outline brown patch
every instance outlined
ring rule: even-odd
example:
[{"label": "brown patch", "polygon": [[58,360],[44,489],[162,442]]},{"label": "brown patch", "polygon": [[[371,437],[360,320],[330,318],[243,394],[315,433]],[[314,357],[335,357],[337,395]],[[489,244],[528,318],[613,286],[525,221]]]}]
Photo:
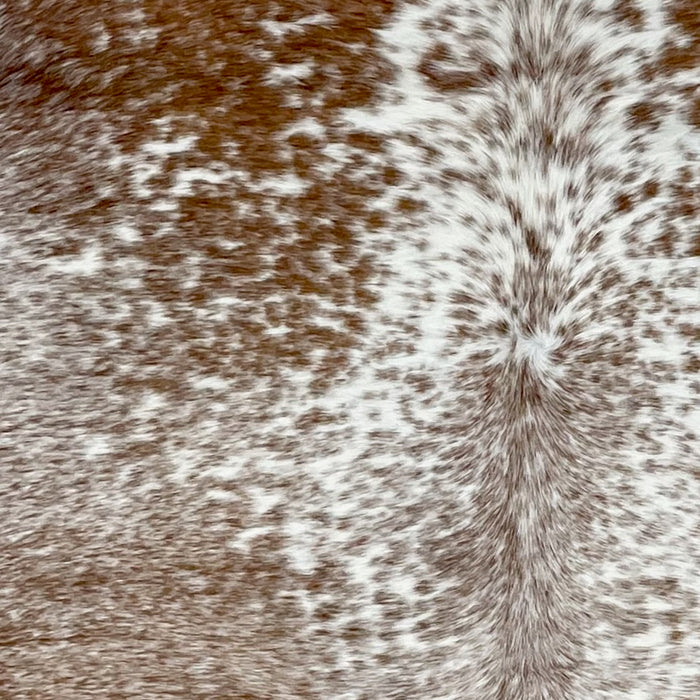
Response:
[{"label": "brown patch", "polygon": [[631,197],[625,193],[618,193],[614,199],[614,205],[617,212],[623,214],[632,210],[633,205]]},{"label": "brown patch", "polygon": [[700,325],[693,324],[687,323],[679,323],[677,326],[677,330],[683,337],[687,338],[696,343],[700,341]]},{"label": "brown patch", "polygon": [[667,227],[656,239],[654,243],[654,248],[661,255],[665,257],[672,257],[675,249],[675,240],[674,231],[671,227]]},{"label": "brown patch", "polygon": [[397,210],[406,214],[412,214],[421,211],[425,208],[425,202],[420,201],[409,197],[403,197],[398,200],[396,206]]},{"label": "brown patch", "polygon": [[670,211],[674,217],[683,218],[695,218],[698,207],[698,202],[700,195],[696,187],[691,184],[692,174],[688,168],[685,168],[680,171],[678,180],[670,186],[671,198]]},{"label": "brown patch", "polygon": [[619,21],[623,22],[636,29],[642,28],[644,21],[644,14],[637,4],[634,0],[618,0],[614,6],[613,11],[616,17]]},{"label": "brown patch", "polygon": [[604,79],[598,83],[596,87],[596,91],[607,94],[612,93],[616,86],[616,84],[613,80],[609,79]]},{"label": "brown patch", "polygon": [[347,137],[347,142],[350,146],[372,152],[381,152],[384,147],[384,138],[380,135],[367,132],[351,132]]},{"label": "brown patch", "polygon": [[550,256],[550,252],[547,248],[543,246],[539,236],[532,228],[526,228],[524,232],[525,242],[529,254],[534,261],[541,263],[548,263]]},{"label": "brown patch", "polygon": [[682,71],[695,69],[698,63],[699,58],[699,54],[697,50],[675,46],[668,43],[664,50],[660,65],[662,71],[666,74],[671,74]]},{"label": "brown patch", "polygon": [[669,13],[671,20],[685,32],[688,36],[692,38],[694,44],[700,43],[700,5],[693,0],[677,0],[669,5]]},{"label": "brown patch", "polygon": [[692,127],[696,129],[700,129],[700,96],[691,97],[689,99],[689,103],[688,114],[687,118],[689,123]]},{"label": "brown patch", "polygon": [[700,233],[694,236],[691,246],[690,252],[689,254],[693,257],[700,257]]},{"label": "brown patch", "polygon": [[686,361],[684,367],[684,371],[688,372],[691,375],[700,375],[700,358],[696,356],[690,356]]},{"label": "brown patch", "polygon": [[478,72],[482,79],[484,84],[486,84],[497,79],[501,72],[499,66],[491,61],[485,60],[480,65]]},{"label": "brown patch", "polygon": [[649,101],[640,101],[631,106],[628,111],[628,120],[632,127],[637,128],[642,128],[653,131],[657,130],[660,125],[659,113],[661,109],[659,105]]},{"label": "brown patch", "polygon": [[431,50],[425,53],[418,67],[418,71],[424,76],[431,87],[442,92],[448,92],[477,89],[486,86],[498,76],[499,70],[495,64],[487,60],[482,61],[478,68],[474,70],[459,70],[460,63],[452,53],[449,47],[442,43],[437,43]]},{"label": "brown patch", "polygon": [[681,30],[682,40],[680,44],[667,43],[661,61],[662,70],[668,74],[684,70],[693,70],[700,62],[700,5],[694,0],[677,0],[669,5],[667,9],[669,20]]},{"label": "brown patch", "polygon": [[586,250],[589,252],[593,252],[597,251],[600,247],[604,239],[603,233],[600,231],[596,231],[590,238],[586,246]]},{"label": "brown patch", "polygon": [[385,166],[382,171],[382,175],[384,183],[389,186],[394,186],[398,185],[401,181],[402,175],[399,169],[393,166]]},{"label": "brown patch", "polygon": [[658,194],[659,190],[659,182],[652,180],[650,180],[644,183],[642,191],[645,198],[649,199],[654,197]]},{"label": "brown patch", "polygon": [[441,70],[432,63],[427,62],[420,65],[419,70],[427,79],[430,86],[439,91],[444,92],[449,92],[467,90],[471,90],[482,86],[484,83],[480,75],[477,72]]}]

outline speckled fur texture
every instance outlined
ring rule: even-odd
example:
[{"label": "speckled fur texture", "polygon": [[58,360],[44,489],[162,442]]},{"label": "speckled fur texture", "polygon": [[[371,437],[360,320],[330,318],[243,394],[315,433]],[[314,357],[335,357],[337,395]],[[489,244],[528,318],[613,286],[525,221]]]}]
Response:
[{"label": "speckled fur texture", "polygon": [[700,696],[700,349],[699,100],[700,12],[694,0],[42,0],[0,0],[0,699],[463,700],[698,700]]}]

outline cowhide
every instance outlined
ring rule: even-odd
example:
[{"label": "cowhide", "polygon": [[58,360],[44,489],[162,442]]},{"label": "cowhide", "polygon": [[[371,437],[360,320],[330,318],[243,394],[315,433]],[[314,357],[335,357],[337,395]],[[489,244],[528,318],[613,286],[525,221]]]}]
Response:
[{"label": "cowhide", "polygon": [[0,8],[0,693],[2,699],[467,700],[698,700],[700,696],[700,219],[700,4],[686,0],[2,0]]}]

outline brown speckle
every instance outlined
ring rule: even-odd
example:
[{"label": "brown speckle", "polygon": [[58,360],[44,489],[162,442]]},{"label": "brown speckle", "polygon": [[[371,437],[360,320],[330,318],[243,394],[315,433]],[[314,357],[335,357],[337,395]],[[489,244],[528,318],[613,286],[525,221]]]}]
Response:
[{"label": "brown speckle", "polygon": [[617,213],[625,213],[631,211],[632,207],[632,200],[630,196],[626,193],[619,193],[615,196],[614,203]]},{"label": "brown speckle", "polygon": [[642,28],[644,20],[644,14],[635,0],[618,0],[612,9],[619,21],[623,22],[636,29]]},{"label": "brown speckle", "polygon": [[660,124],[659,113],[659,106],[650,101],[642,101],[636,103],[629,108],[628,113],[628,117],[632,126],[636,128],[641,128],[652,131],[657,130]]},{"label": "brown speckle", "polygon": [[644,183],[643,188],[643,196],[648,199],[654,198],[658,194],[659,190],[659,183],[654,180],[649,180]]}]

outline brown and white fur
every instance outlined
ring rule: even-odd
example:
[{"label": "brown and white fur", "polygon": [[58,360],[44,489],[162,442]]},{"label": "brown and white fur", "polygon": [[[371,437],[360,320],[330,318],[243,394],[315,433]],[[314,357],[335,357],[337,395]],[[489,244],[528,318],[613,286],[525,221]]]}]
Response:
[{"label": "brown and white fur", "polygon": [[688,700],[700,698],[699,286],[698,163],[700,14],[693,0],[337,0],[3,0],[0,11],[0,698],[228,698],[243,700]]}]

